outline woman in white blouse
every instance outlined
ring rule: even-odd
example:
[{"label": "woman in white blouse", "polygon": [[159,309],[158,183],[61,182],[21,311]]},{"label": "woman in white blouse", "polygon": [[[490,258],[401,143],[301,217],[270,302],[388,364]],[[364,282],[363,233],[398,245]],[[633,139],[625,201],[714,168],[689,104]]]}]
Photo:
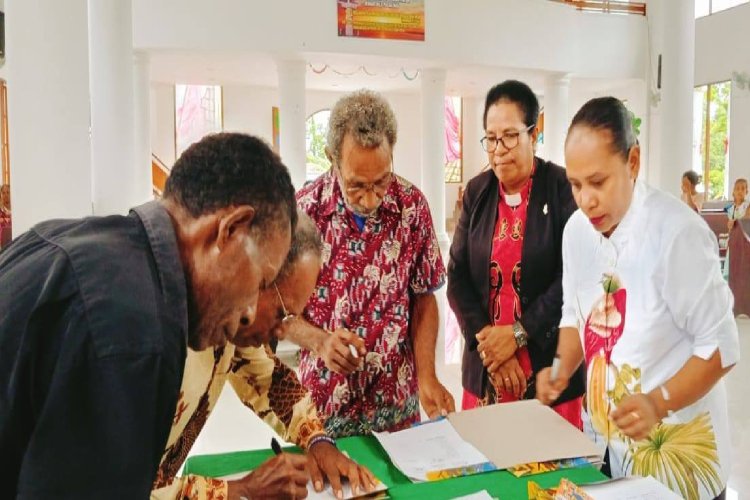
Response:
[{"label": "woman in white blouse", "polygon": [[686,499],[723,498],[730,469],[730,445],[725,387],[721,379],[739,359],[738,331],[732,313],[732,296],[721,276],[716,239],[698,215],[678,199],[649,187],[639,180],[640,152],[631,124],[629,112],[618,99],[607,97],[590,100],[578,111],[570,127],[565,148],[567,172],[579,210],[570,217],[563,236],[563,310],[557,354],[561,361],[555,380],[549,367],[537,376],[537,396],[545,405],[557,398],[580,363],[585,363],[588,378],[583,427],[606,451],[605,471],[615,478],[630,475],[653,476]]}]

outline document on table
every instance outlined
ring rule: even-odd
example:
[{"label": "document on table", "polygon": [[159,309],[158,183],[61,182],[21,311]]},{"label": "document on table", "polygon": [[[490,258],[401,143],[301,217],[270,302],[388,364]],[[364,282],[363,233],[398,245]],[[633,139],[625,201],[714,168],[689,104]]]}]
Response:
[{"label": "document on table", "polygon": [[[321,492],[316,492],[311,481],[307,483],[307,500],[336,500],[336,497],[330,484],[327,481],[324,488]],[[356,495],[352,492],[351,487],[347,479],[342,478],[342,491],[344,500],[354,499],[363,496],[385,491],[388,489],[387,485],[379,481],[373,491]],[[244,478],[250,471],[244,471],[239,473],[223,476],[219,479],[228,480],[234,480]]]},{"label": "document on table", "polygon": [[448,420],[446,419],[428,423],[393,433],[373,433],[389,456],[393,464],[400,469],[402,473],[412,480],[421,481],[428,481],[428,473],[450,469],[456,469],[475,466],[489,462],[486,456],[462,438]]},{"label": "document on table", "polygon": [[682,498],[673,492],[664,485],[652,477],[631,477],[613,480],[595,484],[583,486],[582,489],[597,500],[679,500]]},{"label": "document on table", "polygon": [[534,399],[515,402],[497,404],[451,414],[447,418],[461,437],[482,452],[499,470],[524,464],[582,457],[588,457],[592,463],[601,460],[602,452],[585,434],[573,426],[553,410]]}]

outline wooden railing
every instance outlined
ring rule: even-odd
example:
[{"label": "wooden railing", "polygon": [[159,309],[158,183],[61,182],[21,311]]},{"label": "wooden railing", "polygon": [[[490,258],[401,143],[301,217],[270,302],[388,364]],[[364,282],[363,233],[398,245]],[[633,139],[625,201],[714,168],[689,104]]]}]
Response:
[{"label": "wooden railing", "polygon": [[152,154],[152,179],[154,195],[160,197],[163,193],[167,177],[169,176],[171,169],[164,164],[156,155]]},{"label": "wooden railing", "polygon": [[646,4],[641,2],[634,2],[602,0],[550,0],[558,3],[562,3],[574,7],[579,10],[583,11],[625,14],[646,15]]}]

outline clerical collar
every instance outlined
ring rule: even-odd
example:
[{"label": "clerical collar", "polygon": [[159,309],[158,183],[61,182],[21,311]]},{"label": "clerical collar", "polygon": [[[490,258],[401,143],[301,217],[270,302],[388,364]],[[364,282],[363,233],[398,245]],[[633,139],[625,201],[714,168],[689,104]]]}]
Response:
[{"label": "clerical collar", "polygon": [[520,205],[522,201],[522,197],[520,192],[513,194],[505,194],[504,197],[506,204],[511,207],[514,208]]}]

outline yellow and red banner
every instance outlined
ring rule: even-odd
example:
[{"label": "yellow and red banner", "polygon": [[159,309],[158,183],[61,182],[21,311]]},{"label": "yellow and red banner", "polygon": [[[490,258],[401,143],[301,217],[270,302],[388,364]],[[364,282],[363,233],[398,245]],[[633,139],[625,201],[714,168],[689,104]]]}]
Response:
[{"label": "yellow and red banner", "polygon": [[424,41],[425,33],[425,23],[424,0],[337,0],[338,24],[338,35],[346,37],[375,38],[382,39]]}]

